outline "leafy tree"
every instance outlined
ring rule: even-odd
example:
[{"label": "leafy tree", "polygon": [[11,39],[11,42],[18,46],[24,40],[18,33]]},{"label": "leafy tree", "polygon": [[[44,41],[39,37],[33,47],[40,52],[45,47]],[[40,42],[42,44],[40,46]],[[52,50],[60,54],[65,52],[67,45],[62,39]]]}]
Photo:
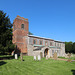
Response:
[{"label": "leafy tree", "polygon": [[74,41],[73,46],[72,52],[75,53],[75,43]]},{"label": "leafy tree", "polygon": [[7,17],[5,12],[4,14],[4,12],[0,10],[0,53],[4,53],[2,54],[10,52],[8,53],[11,53],[14,48],[14,45],[12,43],[12,25],[8,16]]},{"label": "leafy tree", "polygon": [[33,33],[29,32],[29,35],[33,35]]},{"label": "leafy tree", "polygon": [[71,42],[65,42],[65,47],[66,53],[72,53],[72,47],[73,43]]}]

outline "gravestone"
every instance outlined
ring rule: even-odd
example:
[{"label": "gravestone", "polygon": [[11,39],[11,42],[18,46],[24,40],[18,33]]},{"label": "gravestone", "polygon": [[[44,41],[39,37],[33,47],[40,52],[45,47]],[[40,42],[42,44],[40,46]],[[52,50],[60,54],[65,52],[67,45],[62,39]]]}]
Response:
[{"label": "gravestone", "polygon": [[36,56],[34,56],[34,60],[36,60]]},{"label": "gravestone", "polygon": [[41,56],[39,54],[38,56],[38,60],[40,61],[41,60]]},{"label": "gravestone", "polygon": [[68,53],[68,62],[69,62],[73,61],[71,59],[71,55],[72,54]]},{"label": "gravestone", "polygon": [[11,55],[14,56],[15,52],[16,51],[12,51]]},{"label": "gravestone", "polygon": [[69,54],[68,52],[68,58],[72,57],[71,56],[70,52]]},{"label": "gravestone", "polygon": [[54,52],[53,58],[56,60],[57,60],[57,52]]},{"label": "gravestone", "polygon": [[18,55],[16,53],[15,55],[15,59],[18,59]]},{"label": "gravestone", "polygon": [[23,60],[23,54],[21,52],[20,56],[22,62]]}]

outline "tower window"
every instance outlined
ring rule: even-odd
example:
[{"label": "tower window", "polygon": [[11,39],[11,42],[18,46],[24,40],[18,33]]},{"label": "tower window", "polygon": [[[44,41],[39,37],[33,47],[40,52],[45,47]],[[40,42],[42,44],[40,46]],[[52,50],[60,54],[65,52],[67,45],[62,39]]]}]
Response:
[{"label": "tower window", "polygon": [[24,24],[23,25],[22,23],[21,28],[24,29]]}]

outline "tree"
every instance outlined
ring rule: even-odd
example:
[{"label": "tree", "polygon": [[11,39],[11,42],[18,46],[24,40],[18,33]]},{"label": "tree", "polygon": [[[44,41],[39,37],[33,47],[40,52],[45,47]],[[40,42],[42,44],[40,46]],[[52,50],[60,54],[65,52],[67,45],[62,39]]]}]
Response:
[{"label": "tree", "polygon": [[65,47],[66,53],[72,53],[72,47],[73,43],[71,42],[65,42]]},{"label": "tree", "polygon": [[75,53],[75,43],[74,41],[73,46],[72,52]]},{"label": "tree", "polygon": [[7,17],[5,12],[4,14],[4,12],[0,10],[0,53],[4,54],[5,53],[9,53],[7,52],[11,53],[14,48],[14,45],[12,43],[12,25],[8,16]]},{"label": "tree", "polygon": [[33,33],[29,32],[29,35],[33,35]]}]

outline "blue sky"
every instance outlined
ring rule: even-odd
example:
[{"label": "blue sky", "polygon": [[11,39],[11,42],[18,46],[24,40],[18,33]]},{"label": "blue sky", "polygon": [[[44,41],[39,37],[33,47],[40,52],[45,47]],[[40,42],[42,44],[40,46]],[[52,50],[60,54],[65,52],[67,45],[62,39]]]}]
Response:
[{"label": "blue sky", "polygon": [[12,24],[13,22],[13,21],[17,15],[22,16],[20,17],[28,18],[29,20],[29,31],[33,33],[34,35],[43,37],[50,38],[57,40],[64,41],[71,41],[75,42],[75,0],[0,0],[0,10],[2,10],[7,13],[7,16],[8,14]]}]

